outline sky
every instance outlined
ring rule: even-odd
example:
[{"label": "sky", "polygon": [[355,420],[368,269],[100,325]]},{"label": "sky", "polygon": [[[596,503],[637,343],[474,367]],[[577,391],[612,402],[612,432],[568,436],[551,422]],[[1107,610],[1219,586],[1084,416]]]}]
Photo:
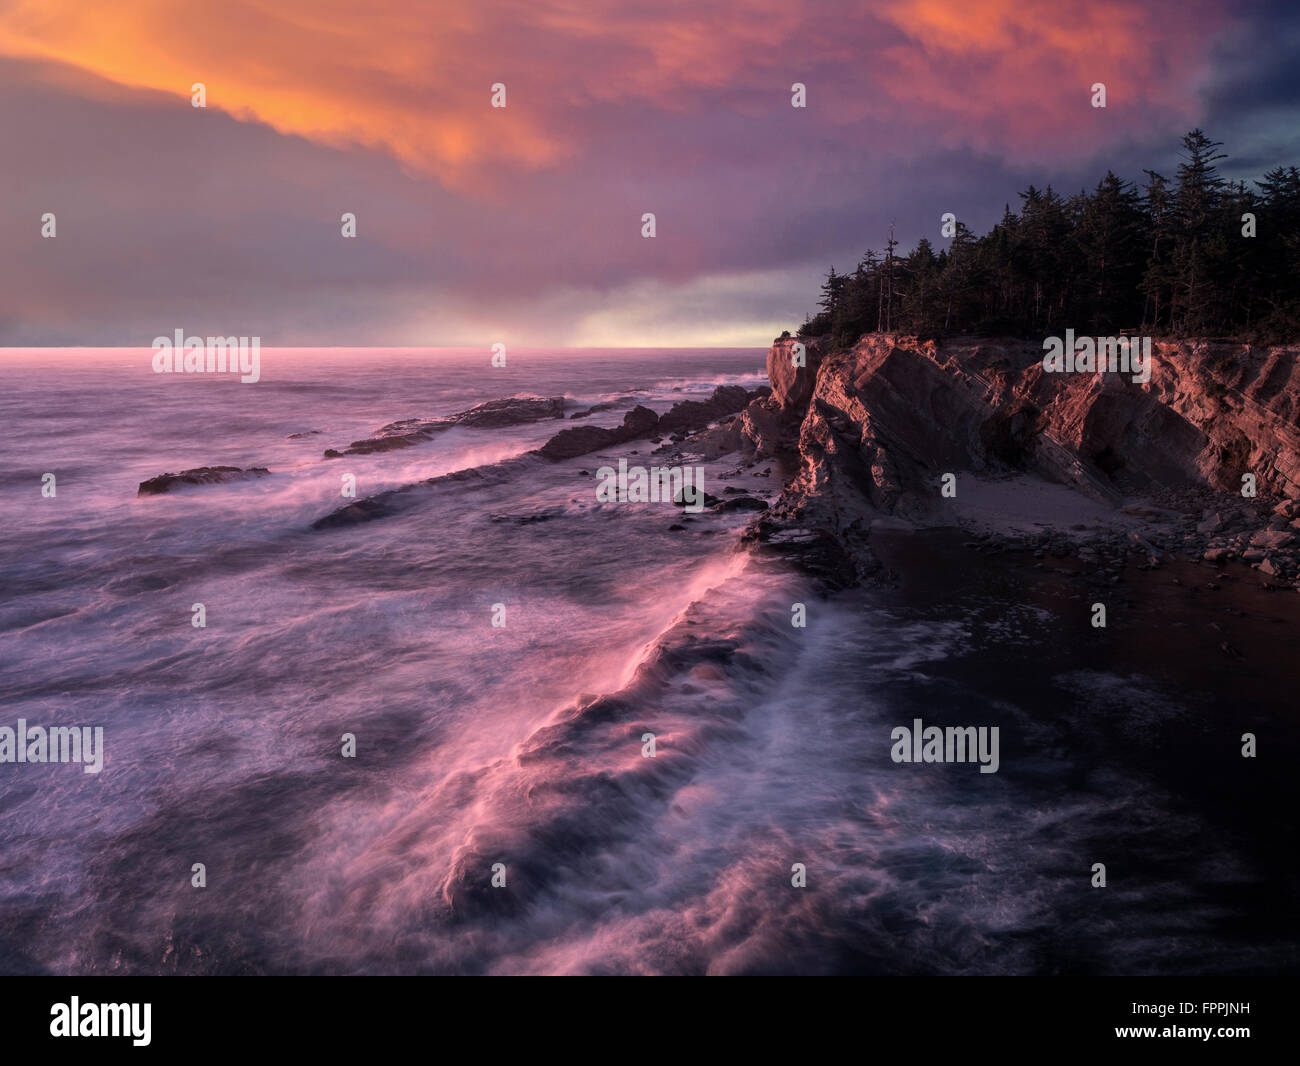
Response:
[{"label": "sky", "polygon": [[[925,235],[939,248],[946,211],[982,233],[1029,183],[1072,193],[1111,170],[1137,180],[1145,167],[1173,174],[1183,132],[1200,125],[1230,153],[1223,172],[1250,180],[1277,164],[1300,164],[1300,4],[1233,0],[819,0],[472,0],[468,3],[318,0],[0,0],[0,346],[142,346],[171,333],[259,336],[265,346],[762,346],[811,312],[826,268],[851,269],[868,247],[882,248],[892,222],[905,249]],[[356,215],[356,238],[342,236],[343,213]],[[794,83],[805,85],[806,107],[792,107]],[[1092,106],[1096,82],[1106,85],[1106,108]],[[655,237],[642,237],[644,213],[655,214]],[[44,214],[55,214],[56,236],[42,237]],[[206,107],[192,106],[196,82],[204,83]],[[505,85],[505,107],[492,107],[494,85]]]}]

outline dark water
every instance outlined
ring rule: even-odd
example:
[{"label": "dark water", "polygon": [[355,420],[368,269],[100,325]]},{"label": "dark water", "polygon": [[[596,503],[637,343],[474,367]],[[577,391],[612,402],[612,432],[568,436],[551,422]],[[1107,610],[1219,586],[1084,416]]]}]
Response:
[{"label": "dark water", "polygon": [[[634,402],[661,410],[723,382],[762,384],[762,352],[511,352],[509,370],[488,368],[485,352],[265,353],[258,385],[149,374],[146,353],[96,353],[3,363],[5,525],[0,532],[0,723],[103,726],[105,767],[0,764],[0,970],[7,972],[907,973],[1233,972],[1295,968],[1293,804],[1285,808],[1289,710],[1264,646],[1230,677],[1205,678],[1205,656],[1173,656],[1160,635],[1085,648],[1064,577],[1028,591],[1021,572],[965,558],[950,544],[911,539],[897,549],[902,587],[817,600],[800,575],[737,549],[745,513],[682,518],[669,504],[597,504],[592,473],[603,462],[647,460],[645,442],[559,464],[516,459],[559,425],[452,431],[408,451],[324,461],[321,455],[396,419],[447,414],[499,396],[528,392],[617,405],[592,421],[613,426]],[[1001,769],[892,763],[889,731],[917,717],[935,724],[1000,725]],[[339,505],[341,473],[355,474],[361,496],[469,467],[506,471],[493,479],[441,483],[403,516],[321,533],[310,524]],[[136,484],[163,471],[216,463],[270,466],[272,477],[137,500]],[[703,464],[708,492],[720,496],[739,460]],[[1261,759],[1239,758],[1243,720],[1261,735]],[[1109,887],[1089,887],[1091,863],[1107,862]],[[58,474],[58,497],[40,498],[43,472]],[[771,495],[778,484],[749,477],[732,481]],[[357,736],[357,759],[339,757],[343,733]],[[790,625],[793,603],[807,605],[807,628]],[[807,866],[807,888],[791,887],[792,864]],[[208,887],[191,888],[191,864],[202,862]],[[207,628],[190,625],[193,604],[205,604]],[[656,758],[643,758],[643,734],[655,734]]]},{"label": "dark water", "polygon": [[[976,721],[1001,724],[1002,766],[995,778],[967,778],[968,794],[958,802],[982,811],[969,833],[998,847],[982,854],[998,877],[1020,882],[1022,917],[1017,931],[998,943],[1008,972],[1164,974],[1296,972],[1300,931],[1294,901],[1299,890],[1294,686],[1300,661],[1300,598],[1292,591],[1264,591],[1258,574],[1241,565],[1227,569],[1176,561],[1147,572],[1131,565],[1118,586],[1097,585],[1077,559],[1043,564],[1021,553],[986,558],[962,547],[963,534],[935,531],[918,535],[878,536],[874,545],[897,579],[883,598],[893,614],[922,624],[957,619],[948,656],[894,691],[900,706],[941,725]],[[990,792],[1001,788],[1009,810],[986,825]],[[1242,758],[1242,733],[1256,734],[1258,757]],[[1105,863],[1107,887],[1091,888],[1091,866]],[[1107,627],[1092,627],[1092,604],[1107,606]],[[899,768],[946,774],[952,766]]]}]

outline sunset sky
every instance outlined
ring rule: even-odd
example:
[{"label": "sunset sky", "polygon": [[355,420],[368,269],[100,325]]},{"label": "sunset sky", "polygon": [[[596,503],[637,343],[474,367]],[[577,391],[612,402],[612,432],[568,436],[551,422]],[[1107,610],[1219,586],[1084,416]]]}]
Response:
[{"label": "sunset sky", "polygon": [[[0,0],[0,345],[145,345],[171,330],[260,336],[264,345],[764,345],[811,310],[826,267],[851,268],[868,246],[881,248],[892,220],[905,247],[924,234],[940,246],[939,217],[949,211],[982,232],[1028,182],[1073,191],[1113,169],[1128,179],[1176,168],[1179,136],[1196,124],[1227,145],[1227,175],[1253,178],[1277,163],[1300,163],[1296,115],[1300,9],[1287,2],[1247,5],[1231,0],[868,0],[856,4],[783,0],[476,0],[464,3],[319,0],[113,0]],[[357,214],[357,240],[340,236],[340,214]],[[41,239],[42,213],[57,214],[57,238]],[[807,84],[807,108],[791,107],[791,83]],[[1092,83],[1106,83],[1107,108],[1090,106]],[[656,213],[657,237],[640,237],[642,213]],[[192,83],[206,83],[207,108],[191,107]],[[494,82],[507,85],[507,108],[490,107]]]}]

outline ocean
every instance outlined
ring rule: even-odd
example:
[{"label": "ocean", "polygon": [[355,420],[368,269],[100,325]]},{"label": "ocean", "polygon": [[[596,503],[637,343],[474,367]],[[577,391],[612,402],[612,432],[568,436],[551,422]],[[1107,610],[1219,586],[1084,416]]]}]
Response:
[{"label": "ocean", "polygon": [[[1215,794],[1153,773],[1141,757],[1151,736],[1205,736],[1222,705],[1136,663],[1073,656],[1059,605],[989,575],[916,600],[864,589],[823,599],[799,571],[740,542],[749,513],[685,515],[670,503],[598,503],[596,468],[622,458],[651,465],[647,441],[560,462],[519,458],[568,425],[616,426],[636,403],[660,412],[726,384],[765,385],[764,350],[511,350],[502,369],[482,350],[263,350],[260,381],[151,372],[148,351],[24,351],[0,356],[4,519],[0,534],[0,725],[103,727],[103,770],[89,775],[77,764],[0,763],[0,973],[829,973],[1260,972],[1295,966],[1295,940],[1259,926],[1257,886],[1270,867],[1247,833],[1205,842],[1222,811]],[[398,419],[445,416],[491,399],[524,394],[566,397],[566,410],[611,404],[583,421],[448,431],[410,449],[327,460],[321,456]],[[890,731],[916,721],[1000,726],[1001,768],[892,762]],[[342,504],[342,475],[353,475],[358,498],[461,470],[496,474],[439,482],[404,514],[340,528],[311,528]],[[160,473],[216,464],[269,467],[270,476],[137,498],[137,484]],[[701,464],[713,496],[732,482],[774,499],[782,470],[731,455]],[[896,563],[902,573],[961,574],[938,546]],[[1111,886],[1092,888],[1093,863],[1109,863]]]}]

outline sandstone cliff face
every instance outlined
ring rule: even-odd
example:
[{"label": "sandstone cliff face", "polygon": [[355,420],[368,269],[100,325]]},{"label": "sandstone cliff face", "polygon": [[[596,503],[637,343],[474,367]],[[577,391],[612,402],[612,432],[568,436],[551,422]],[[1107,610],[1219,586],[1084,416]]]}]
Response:
[{"label": "sandstone cliff face", "polygon": [[767,356],[773,407],[785,419],[796,420],[799,469],[762,534],[789,537],[791,525],[828,532],[845,544],[859,571],[870,568],[869,553],[858,551],[871,521],[885,515],[925,521],[939,506],[942,474],[996,475],[1015,470],[1039,474],[1109,504],[1167,489],[1211,489],[1239,499],[1243,473],[1255,475],[1259,496],[1300,497],[1300,347],[1255,348],[1247,345],[1199,341],[1154,343],[1150,381],[1137,384],[1129,374],[1047,373],[1042,368],[1042,344],[1019,341],[950,340],[942,343],[895,335],[868,335],[852,348],[826,352],[818,342],[807,343],[806,367],[793,366],[791,338],[776,342]]},{"label": "sandstone cliff face", "polygon": [[[767,371],[772,387],[774,396],[783,412],[802,413],[806,408],[816,381],[818,368],[825,355],[825,343],[822,339],[810,338],[802,340],[792,337],[784,337],[775,341],[767,356]],[[803,345],[803,367],[796,366],[796,345]]]}]

